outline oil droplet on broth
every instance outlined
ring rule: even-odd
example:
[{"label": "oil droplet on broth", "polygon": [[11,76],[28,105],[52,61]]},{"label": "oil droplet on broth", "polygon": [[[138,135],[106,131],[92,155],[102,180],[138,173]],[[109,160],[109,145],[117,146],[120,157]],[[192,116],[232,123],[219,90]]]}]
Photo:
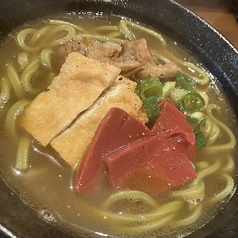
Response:
[{"label": "oil droplet on broth", "polygon": [[43,210],[39,211],[40,215],[45,219],[48,221],[55,222],[56,222],[56,220],[52,213],[48,210]]}]

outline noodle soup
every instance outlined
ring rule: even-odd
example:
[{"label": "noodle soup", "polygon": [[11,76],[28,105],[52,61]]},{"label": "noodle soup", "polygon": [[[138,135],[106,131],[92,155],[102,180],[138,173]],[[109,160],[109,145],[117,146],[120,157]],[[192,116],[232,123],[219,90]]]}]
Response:
[{"label": "noodle soup", "polygon": [[[210,221],[231,197],[235,191],[236,185],[233,178],[235,165],[233,160],[236,141],[232,131],[231,111],[222,93],[209,73],[189,55],[173,42],[147,27],[132,21],[116,16],[97,16],[93,14],[86,14],[78,15],[70,14],[32,22],[13,32],[1,48],[1,58],[5,60],[1,65],[1,148],[0,169],[1,175],[18,196],[36,210],[42,218],[55,223],[72,233],[79,234],[87,234],[87,238],[105,235],[123,237],[130,237],[136,235],[136,237],[167,237],[186,236]],[[83,39],[88,39],[98,42],[110,42],[121,45],[128,41],[144,38],[154,61],[157,65],[172,62],[178,66],[178,70],[194,79],[196,92],[200,92],[204,100],[204,107],[200,110],[190,113],[183,111],[184,114],[198,120],[205,119],[199,126],[206,140],[206,145],[196,151],[196,158],[192,162],[197,173],[197,177],[186,183],[153,196],[143,191],[125,188],[121,189],[113,189],[106,173],[102,171],[90,191],[80,193],[76,192],[74,187],[75,175],[79,165],[70,166],[49,143],[44,147],[18,124],[22,113],[40,93],[47,90],[52,81],[58,74],[68,55],[67,49],[72,49],[70,44],[76,39],[76,46],[79,34]],[[162,81],[163,87],[168,82],[172,82],[173,87],[167,91],[163,88],[164,97],[171,99],[175,105],[184,92],[175,82],[175,76],[166,76],[169,78]],[[137,75],[129,73],[125,76],[139,85],[145,81]]]}]

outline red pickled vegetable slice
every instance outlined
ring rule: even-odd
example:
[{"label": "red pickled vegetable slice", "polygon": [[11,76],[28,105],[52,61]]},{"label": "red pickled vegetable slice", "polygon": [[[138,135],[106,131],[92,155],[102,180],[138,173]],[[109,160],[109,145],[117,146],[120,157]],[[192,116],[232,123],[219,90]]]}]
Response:
[{"label": "red pickled vegetable slice", "polygon": [[197,176],[194,168],[184,152],[187,150],[188,141],[186,139],[183,134],[177,135],[167,138],[166,133],[161,133],[150,138],[126,147],[108,154],[103,159],[104,166],[109,175],[112,184],[114,188],[125,188],[134,189],[146,192],[152,196],[154,196],[185,183],[193,179]]},{"label": "red pickled vegetable slice", "polygon": [[186,115],[178,109],[177,108],[172,102],[172,101],[168,99],[164,99],[159,105],[159,107],[161,111],[161,115],[155,122],[152,128],[151,127],[151,132],[153,135],[162,132],[166,132],[170,133],[172,129],[178,126],[184,131],[188,133],[193,133],[193,129],[191,125],[187,122]]},{"label": "red pickled vegetable slice", "polygon": [[79,166],[76,170],[76,173],[74,187],[77,192],[84,192],[88,191],[91,187],[92,183],[98,178],[101,165],[101,160],[104,155],[117,149],[125,146],[134,142],[147,138],[151,137],[150,130],[146,126],[133,117],[123,110],[115,107],[110,109],[104,118],[101,122],[94,136],[92,141],[88,147],[85,153]]},{"label": "red pickled vegetable slice", "polygon": [[179,135],[183,134],[183,135],[188,143],[187,151],[185,152],[189,159],[193,160],[196,156],[196,140],[194,132],[193,134],[193,129],[192,127],[187,121],[186,115],[179,110],[172,102],[172,101],[168,99],[164,99],[159,105],[159,107],[161,111],[161,115],[155,122],[152,128],[151,129],[151,135],[155,135],[162,132],[167,134],[168,137],[175,135]]}]

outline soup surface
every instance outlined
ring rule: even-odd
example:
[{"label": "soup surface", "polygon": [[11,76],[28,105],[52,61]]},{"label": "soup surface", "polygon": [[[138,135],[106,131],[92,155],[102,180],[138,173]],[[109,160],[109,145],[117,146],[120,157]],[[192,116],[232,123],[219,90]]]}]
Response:
[{"label": "soup surface", "polygon": [[[232,112],[222,92],[216,84],[214,78],[198,63],[175,42],[140,24],[118,16],[109,16],[90,13],[82,13],[78,15],[71,13],[28,23],[10,34],[1,46],[0,51],[1,102],[0,170],[1,176],[20,198],[35,209],[42,218],[55,223],[72,233],[79,234],[87,234],[87,237],[108,236],[128,237],[132,236],[145,237],[182,237],[193,232],[211,220],[231,197],[235,191],[236,185],[233,178],[235,166],[234,159],[236,141],[232,131],[236,124],[232,119]],[[153,59],[158,64],[164,64],[170,61],[175,63],[178,67],[178,71],[183,73],[194,79],[196,92],[201,93],[205,106],[193,113],[182,112],[202,123],[197,127],[207,142],[196,150],[196,159],[192,160],[197,176],[189,182],[168,190],[155,196],[130,189],[113,189],[111,185],[106,172],[102,172],[89,192],[81,193],[76,192],[74,188],[74,182],[77,166],[70,166],[50,145],[44,146],[38,142],[19,125],[19,118],[24,110],[38,94],[47,89],[54,77],[58,75],[67,55],[67,46],[80,34],[83,38],[87,38],[101,42],[112,42],[120,45],[129,40],[145,39]],[[168,98],[176,104],[185,90],[172,83],[167,93],[164,86],[163,97]],[[132,74],[128,77],[139,85],[146,80]],[[162,81],[163,86],[168,82],[176,82],[175,76]]]}]

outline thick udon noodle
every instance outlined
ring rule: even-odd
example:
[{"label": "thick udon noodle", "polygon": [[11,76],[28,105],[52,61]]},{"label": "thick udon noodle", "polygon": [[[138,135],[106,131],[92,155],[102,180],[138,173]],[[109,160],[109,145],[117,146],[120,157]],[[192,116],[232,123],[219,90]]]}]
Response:
[{"label": "thick udon noodle", "polygon": [[[207,141],[207,146],[200,153],[202,154],[195,164],[196,169],[198,176],[192,182],[170,191],[166,195],[171,198],[164,203],[140,191],[125,190],[113,192],[110,196],[103,201],[100,206],[94,207],[94,212],[104,219],[110,221],[110,224],[115,224],[118,233],[127,234],[142,234],[149,231],[153,231],[166,226],[175,229],[191,225],[200,219],[207,205],[214,207],[232,194],[235,188],[235,183],[232,175],[235,166],[232,156],[232,150],[235,146],[236,140],[231,130],[220,119],[222,116],[222,109],[219,105],[209,102],[205,110],[201,112],[197,112],[195,116],[208,118],[204,129],[203,128]],[[56,74],[52,68],[52,58],[57,50],[72,39],[79,33],[84,36],[104,42],[109,41],[118,43],[122,43],[126,40],[133,40],[136,36],[135,32],[150,36],[157,40],[158,47],[151,48],[151,52],[161,62],[173,61],[179,66],[180,70],[190,75],[196,79],[197,87],[205,91],[209,91],[210,76],[204,69],[193,63],[181,60],[168,51],[166,38],[154,31],[133,22],[124,19],[119,21],[119,25],[103,25],[94,27],[90,32],[75,24],[60,20],[50,20],[46,22],[39,27],[26,27],[17,33],[16,38],[16,42],[21,49],[20,53],[15,57],[17,62],[15,65],[10,62],[7,63],[6,74],[1,79],[1,95],[0,101],[2,118],[5,105],[10,101],[11,106],[8,111],[5,117],[5,130],[9,137],[18,145],[16,156],[16,170],[23,170],[28,168],[28,161],[31,138],[23,133],[19,133],[19,129],[17,125],[17,118],[25,108],[37,94],[49,85],[51,81]],[[148,211],[140,214],[124,211],[116,211],[117,204],[124,201],[139,201],[143,203],[148,207]],[[217,182],[221,184],[219,189],[210,194],[207,190],[206,180],[213,174],[217,173],[219,171],[219,178]],[[44,72],[44,78],[39,84],[37,80],[42,69]],[[219,138],[221,134],[226,137],[226,142],[220,143]],[[186,209],[186,216],[181,217],[181,211]],[[203,202],[206,196],[206,206]],[[11,98],[17,99],[11,102]]]}]

